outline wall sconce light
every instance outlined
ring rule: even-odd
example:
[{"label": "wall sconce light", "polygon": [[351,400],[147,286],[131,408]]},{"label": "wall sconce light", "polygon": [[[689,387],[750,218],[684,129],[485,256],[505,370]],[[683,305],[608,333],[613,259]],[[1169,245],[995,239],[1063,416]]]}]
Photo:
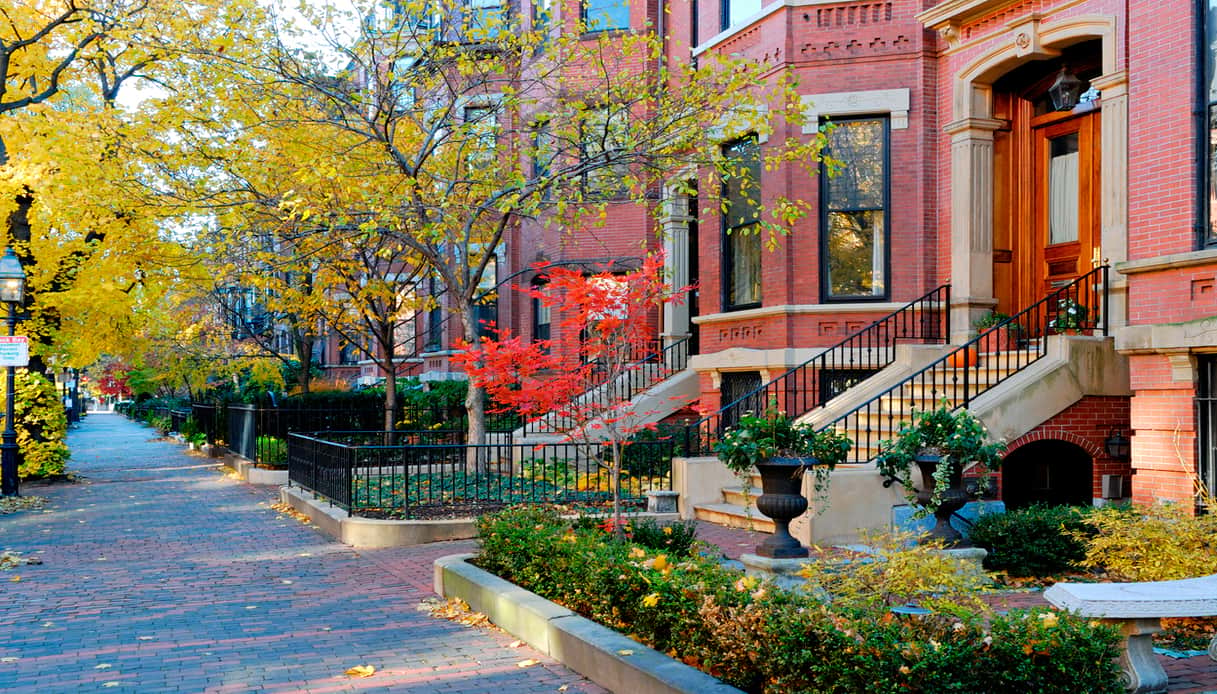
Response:
[{"label": "wall sconce light", "polygon": [[1069,71],[1066,66],[1062,66],[1061,70],[1053,84],[1048,89],[1049,96],[1055,110],[1060,111],[1070,111],[1078,104],[1083,85],[1082,81]]},{"label": "wall sconce light", "polygon": [[1113,429],[1105,440],[1105,447],[1106,451],[1111,458],[1122,461],[1128,460],[1130,455],[1130,440],[1117,429]]}]

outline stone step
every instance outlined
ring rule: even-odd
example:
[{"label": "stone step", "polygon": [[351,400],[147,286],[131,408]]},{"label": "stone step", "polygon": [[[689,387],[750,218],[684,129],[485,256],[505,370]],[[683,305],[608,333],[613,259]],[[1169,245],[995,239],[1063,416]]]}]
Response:
[{"label": "stone step", "polygon": [[722,488],[721,490],[724,500],[728,503],[742,507],[748,505],[755,507],[756,500],[763,492],[759,486],[755,486],[750,488],[747,495],[749,500],[745,504],[745,496],[744,489],[740,487]]},{"label": "stone step", "polygon": [[694,505],[695,518],[727,527],[740,528],[770,533],[774,532],[774,526],[772,521],[756,511],[749,513],[741,506],[723,503]]}]

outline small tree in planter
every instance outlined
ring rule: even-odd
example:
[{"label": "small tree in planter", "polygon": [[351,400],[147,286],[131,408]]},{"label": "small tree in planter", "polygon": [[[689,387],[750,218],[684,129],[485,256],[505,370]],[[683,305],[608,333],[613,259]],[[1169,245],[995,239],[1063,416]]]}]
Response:
[{"label": "small tree in planter", "polygon": [[816,431],[808,425],[799,425],[783,412],[772,408],[760,415],[746,412],[735,426],[727,430],[714,447],[714,451],[727,467],[738,475],[748,488],[747,478],[754,467],[761,474],[763,493],[757,500],[757,508],[775,522],[775,533],[757,546],[757,555],[775,558],[796,558],[808,556],[808,551],[789,533],[789,522],[807,510],[808,501],[802,494],[802,478],[807,469],[813,469],[817,496],[826,489],[830,472],[847,457],[852,445],[844,434],[834,429]]},{"label": "small tree in planter", "polygon": [[577,270],[539,265],[535,269],[549,281],[543,286],[515,287],[551,310],[559,339],[526,341],[501,329],[497,338],[483,337],[479,343],[462,345],[463,353],[453,358],[462,365],[474,385],[485,389],[490,399],[504,409],[517,411],[530,423],[554,417],[566,424],[565,440],[584,444],[589,451],[609,447],[608,455],[588,455],[610,473],[614,531],[619,538],[625,538],[621,499],[621,473],[624,450],[638,432],[655,427],[640,420],[650,413],[638,410],[632,400],[637,373],[643,368],[638,357],[663,358],[655,347],[654,330],[647,314],[663,305],[682,301],[689,287],[671,288],[663,279],[663,257],[649,255],[638,269],[616,274],[610,266],[589,276]]},{"label": "small tree in planter", "polygon": [[[938,520],[930,535],[950,543],[958,543],[962,537],[949,523],[950,517],[966,503],[968,496],[963,487],[962,476],[965,469],[975,464],[985,476],[998,468],[1005,450],[1005,441],[991,441],[982,423],[967,410],[952,411],[944,401],[936,410],[913,411],[912,422],[902,424],[895,438],[881,442],[877,464],[879,472],[891,480],[903,485],[910,502],[922,507],[914,516],[920,518],[932,513]],[[923,486],[917,486],[911,473],[914,464],[920,469]]]}]

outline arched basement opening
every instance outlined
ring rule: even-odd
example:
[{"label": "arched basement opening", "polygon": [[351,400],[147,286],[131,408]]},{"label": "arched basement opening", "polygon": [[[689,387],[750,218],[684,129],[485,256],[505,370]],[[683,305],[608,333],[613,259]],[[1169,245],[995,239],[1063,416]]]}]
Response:
[{"label": "arched basement opening", "polygon": [[1078,445],[1062,440],[1047,439],[1032,442],[1018,448],[1005,457],[1002,466],[1002,497],[1008,509],[1018,509],[1037,503],[1052,505],[1091,505],[1093,501],[1093,461],[1089,453]]}]

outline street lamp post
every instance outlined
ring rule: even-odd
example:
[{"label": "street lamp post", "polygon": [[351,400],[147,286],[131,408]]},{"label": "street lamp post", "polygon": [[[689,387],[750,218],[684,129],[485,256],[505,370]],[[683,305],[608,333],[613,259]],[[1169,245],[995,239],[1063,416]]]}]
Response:
[{"label": "street lamp post", "polygon": [[[5,427],[0,442],[0,496],[14,496],[19,494],[18,465],[18,449],[14,425],[15,375],[15,366],[7,366],[6,392]],[[14,336],[17,319],[17,309],[24,299],[26,276],[20,261],[11,248],[6,248],[3,257],[0,257],[0,300],[8,305],[7,324],[9,337]]]}]

